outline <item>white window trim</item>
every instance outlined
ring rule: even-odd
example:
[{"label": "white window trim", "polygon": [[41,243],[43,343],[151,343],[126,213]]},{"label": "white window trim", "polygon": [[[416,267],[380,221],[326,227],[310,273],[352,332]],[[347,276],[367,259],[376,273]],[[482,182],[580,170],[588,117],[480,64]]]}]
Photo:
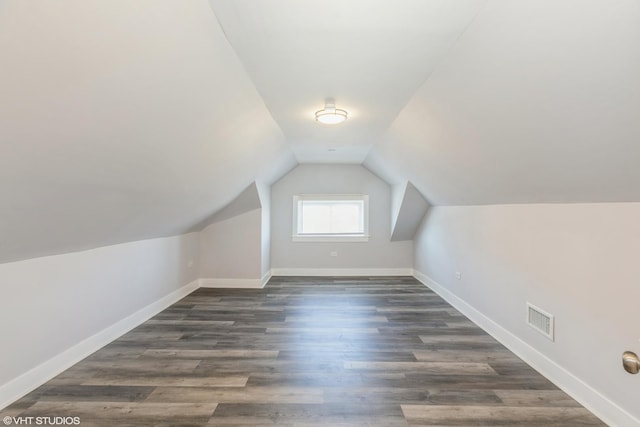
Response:
[{"label": "white window trim", "polygon": [[[367,242],[369,238],[369,196],[364,194],[300,194],[293,196],[292,237],[292,242]],[[298,210],[299,200],[322,200],[326,201],[337,200],[361,200],[364,202],[363,221],[363,226],[364,232],[361,234],[311,234],[304,235],[298,233],[298,223],[299,215]]]}]

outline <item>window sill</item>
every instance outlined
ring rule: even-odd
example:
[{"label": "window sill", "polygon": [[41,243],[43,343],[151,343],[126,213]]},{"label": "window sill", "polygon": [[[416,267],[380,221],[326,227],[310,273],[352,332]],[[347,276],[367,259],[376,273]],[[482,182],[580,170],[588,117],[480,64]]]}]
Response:
[{"label": "window sill", "polygon": [[369,242],[369,235],[350,235],[346,236],[336,235],[295,235],[291,237],[293,242]]}]

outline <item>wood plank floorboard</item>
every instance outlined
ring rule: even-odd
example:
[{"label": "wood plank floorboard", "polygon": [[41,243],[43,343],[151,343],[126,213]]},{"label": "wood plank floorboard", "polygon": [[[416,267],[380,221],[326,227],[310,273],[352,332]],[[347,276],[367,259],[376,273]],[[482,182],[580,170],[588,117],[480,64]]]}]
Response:
[{"label": "wood plank floorboard", "polygon": [[275,277],[261,290],[199,289],[1,411],[0,417],[80,416],[82,426],[386,426],[603,426],[601,421],[416,280],[408,277],[361,278]]}]

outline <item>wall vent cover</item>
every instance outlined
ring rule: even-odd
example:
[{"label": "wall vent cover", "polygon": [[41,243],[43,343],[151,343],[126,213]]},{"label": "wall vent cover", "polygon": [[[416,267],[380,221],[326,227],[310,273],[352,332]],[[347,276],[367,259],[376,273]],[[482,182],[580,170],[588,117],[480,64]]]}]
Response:
[{"label": "wall vent cover", "polygon": [[554,341],[554,316],[527,302],[527,324],[545,336],[552,341]]}]

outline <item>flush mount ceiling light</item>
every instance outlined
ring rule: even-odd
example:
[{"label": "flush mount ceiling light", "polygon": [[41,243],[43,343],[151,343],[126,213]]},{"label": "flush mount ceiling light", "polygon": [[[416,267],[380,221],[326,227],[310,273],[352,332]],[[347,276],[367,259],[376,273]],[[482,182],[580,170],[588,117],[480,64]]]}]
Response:
[{"label": "flush mount ceiling light", "polygon": [[348,117],[347,111],[342,109],[336,109],[334,100],[327,100],[323,109],[315,112],[315,118],[317,122],[330,125],[338,124],[345,121]]}]

